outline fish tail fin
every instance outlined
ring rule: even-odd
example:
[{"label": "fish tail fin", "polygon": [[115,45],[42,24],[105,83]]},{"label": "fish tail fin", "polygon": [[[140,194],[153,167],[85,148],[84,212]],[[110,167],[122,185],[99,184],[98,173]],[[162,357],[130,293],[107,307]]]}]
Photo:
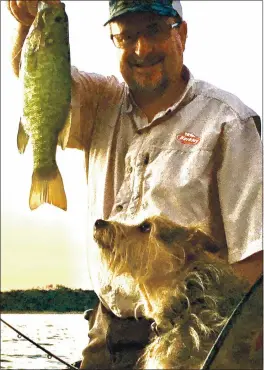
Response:
[{"label": "fish tail fin", "polygon": [[57,166],[51,171],[49,171],[48,176],[43,174],[43,169],[35,169],[32,176],[32,181],[29,200],[29,205],[31,210],[38,208],[41,204],[48,203],[53,205],[66,211],[67,209],[67,201],[65,192],[62,178],[59,170]]},{"label": "fish tail fin", "polygon": [[21,121],[21,119],[20,119],[18,132],[17,137],[17,146],[20,154],[24,153],[27,145],[28,144],[29,136],[25,131]]}]

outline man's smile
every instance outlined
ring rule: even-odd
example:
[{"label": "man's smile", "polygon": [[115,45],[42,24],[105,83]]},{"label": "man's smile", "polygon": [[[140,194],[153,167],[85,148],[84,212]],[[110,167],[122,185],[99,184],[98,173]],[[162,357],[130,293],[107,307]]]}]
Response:
[{"label": "man's smile", "polygon": [[129,63],[132,68],[134,67],[139,68],[146,68],[154,66],[164,61],[164,57],[159,57],[151,60],[146,60],[143,62],[131,62]]},{"label": "man's smile", "polygon": [[137,72],[147,72],[152,70],[156,68],[156,67],[160,67],[163,61],[163,58],[156,61],[146,63],[138,64],[133,64],[131,65],[132,69],[136,71]]}]

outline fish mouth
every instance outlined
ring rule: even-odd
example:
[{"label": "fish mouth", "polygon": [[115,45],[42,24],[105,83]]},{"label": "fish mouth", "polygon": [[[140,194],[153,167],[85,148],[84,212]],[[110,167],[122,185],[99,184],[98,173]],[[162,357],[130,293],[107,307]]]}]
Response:
[{"label": "fish mouth", "polygon": [[38,4],[38,11],[42,11],[43,10],[56,8],[65,10],[65,4],[62,2],[57,1],[59,2],[57,2],[47,3],[43,1],[40,1]]}]

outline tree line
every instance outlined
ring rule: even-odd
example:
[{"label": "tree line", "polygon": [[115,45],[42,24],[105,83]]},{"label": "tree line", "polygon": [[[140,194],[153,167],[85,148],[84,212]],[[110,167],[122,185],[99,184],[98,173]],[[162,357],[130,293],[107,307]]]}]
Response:
[{"label": "tree line", "polygon": [[95,306],[98,301],[98,298],[94,291],[90,290],[74,289],[68,288],[58,284],[54,289],[43,289],[35,288],[27,290],[14,290],[3,292],[1,292],[0,306],[1,312],[28,312],[32,311],[37,312],[58,312],[62,313],[69,312],[82,312]]}]

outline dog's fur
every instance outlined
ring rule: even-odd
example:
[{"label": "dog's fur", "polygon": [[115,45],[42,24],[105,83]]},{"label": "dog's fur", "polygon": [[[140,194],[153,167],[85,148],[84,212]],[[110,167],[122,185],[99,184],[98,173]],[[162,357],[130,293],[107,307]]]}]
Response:
[{"label": "dog's fur", "polygon": [[147,347],[137,366],[144,369],[154,368],[197,369],[201,367],[208,353],[231,313],[248,288],[248,284],[234,274],[230,266],[218,256],[219,246],[207,235],[197,228],[188,228],[175,224],[162,216],[156,216],[148,219],[139,225],[133,226],[99,220],[95,224],[94,237],[101,250],[102,261],[113,275],[130,274],[138,285],[142,295],[145,316],[154,320],[154,329],[157,335]]}]

